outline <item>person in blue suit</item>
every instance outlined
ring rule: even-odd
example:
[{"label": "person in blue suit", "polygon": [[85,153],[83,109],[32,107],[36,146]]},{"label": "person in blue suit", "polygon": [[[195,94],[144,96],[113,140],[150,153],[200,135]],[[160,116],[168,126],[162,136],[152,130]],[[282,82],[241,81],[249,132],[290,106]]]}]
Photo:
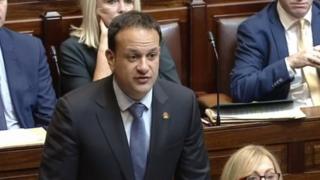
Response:
[{"label": "person in blue suit", "polygon": [[4,108],[1,112],[4,116],[6,127],[5,129],[30,128],[40,126],[46,126],[49,124],[56,100],[56,97],[52,86],[52,82],[47,62],[44,48],[40,40],[29,35],[25,35],[15,32],[3,27],[5,20],[7,8],[7,0],[0,1],[0,86],[1,102]]},{"label": "person in blue suit", "polygon": [[[268,100],[277,100],[289,98],[305,105],[310,105],[310,95],[301,68],[306,66],[319,67],[320,63],[319,55],[320,33],[320,7],[319,2],[311,0],[279,0],[273,2],[268,5],[261,11],[250,17],[239,26],[237,37],[237,46],[235,56],[235,65],[231,73],[231,93],[235,101],[242,102],[246,102]],[[298,51],[299,29],[299,23],[301,19],[305,20],[307,37],[309,45],[313,48]]]}]

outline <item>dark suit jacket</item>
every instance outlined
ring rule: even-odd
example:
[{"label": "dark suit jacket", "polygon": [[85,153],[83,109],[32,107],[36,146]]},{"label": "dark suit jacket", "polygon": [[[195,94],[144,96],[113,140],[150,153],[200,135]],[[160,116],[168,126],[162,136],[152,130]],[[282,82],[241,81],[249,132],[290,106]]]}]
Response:
[{"label": "dark suit jacket", "polygon": [[[60,48],[60,63],[59,61],[61,72],[61,81],[62,95],[74,89],[79,87],[92,81],[96,63],[97,54],[97,50],[93,48],[90,48],[84,44],[78,42],[79,39],[75,37],[70,37],[64,42],[62,44]],[[178,76],[174,62],[167,47],[162,42],[161,44],[160,64],[159,71],[159,77],[166,79],[173,82],[180,83],[180,80]]]},{"label": "dark suit jacket", "polygon": [[[112,85],[112,76],[92,83],[67,94],[58,101],[57,107],[52,122],[49,127],[40,170],[40,179],[45,180],[76,180],[89,180],[93,179],[98,180],[133,180],[134,176],[133,169],[131,162],[130,152],[119,108]],[[198,105],[192,91],[180,85],[163,80],[158,80],[153,89],[151,134],[150,141],[150,147],[147,165],[146,176],[145,180],[171,180],[174,176],[176,180],[196,180],[210,179],[208,157],[204,148],[201,123],[198,109]],[[169,113],[170,119],[163,119],[163,112]]]},{"label": "dark suit jacket", "polygon": [[[286,67],[284,58],[288,56],[288,50],[284,27],[281,24],[276,8],[277,1],[273,2],[261,11],[244,22],[239,26],[238,33],[238,41],[235,60],[235,66],[231,74],[231,94],[236,101],[247,102],[258,100],[268,100],[283,99],[287,98],[292,78],[290,77]],[[320,6],[318,2],[314,1],[312,11],[312,28],[314,45],[320,45],[320,17]]]},{"label": "dark suit jacket", "polygon": [[45,126],[49,123],[56,101],[56,97],[52,86],[52,82],[47,62],[44,48],[40,40],[28,35],[23,35],[2,27],[0,30],[0,43],[4,61],[9,89],[16,116],[20,126],[23,128],[29,128],[37,126]]}]

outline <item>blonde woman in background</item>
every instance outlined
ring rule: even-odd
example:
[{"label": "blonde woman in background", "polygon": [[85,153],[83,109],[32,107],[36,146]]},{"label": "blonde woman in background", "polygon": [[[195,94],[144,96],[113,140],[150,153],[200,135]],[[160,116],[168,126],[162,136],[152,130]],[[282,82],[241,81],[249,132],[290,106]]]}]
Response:
[{"label": "blonde woman in background", "polygon": [[[80,27],[73,27],[73,31],[70,33],[70,37],[61,44],[60,51],[61,89],[63,94],[90,82],[98,80],[110,75],[112,73],[105,55],[105,52],[108,48],[108,40],[107,36],[108,32],[108,26],[111,22],[113,18],[121,14],[134,9],[139,10],[141,9],[140,0],[80,0],[80,5],[82,10],[83,18]],[[178,76],[174,62],[166,46],[161,42],[161,51],[160,62],[159,77],[176,83],[180,83],[180,80]]]},{"label": "blonde woman in background", "polygon": [[266,180],[282,180],[281,170],[278,163],[276,159],[267,149],[262,146],[256,145],[248,145],[235,152],[229,159],[225,165],[221,176],[221,180],[260,180],[263,178]]}]

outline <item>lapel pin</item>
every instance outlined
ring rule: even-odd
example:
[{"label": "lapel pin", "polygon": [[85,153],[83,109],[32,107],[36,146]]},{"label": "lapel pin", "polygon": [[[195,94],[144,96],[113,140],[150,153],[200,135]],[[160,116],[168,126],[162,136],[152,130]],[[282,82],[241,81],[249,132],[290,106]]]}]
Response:
[{"label": "lapel pin", "polygon": [[170,116],[168,112],[163,112],[162,116],[163,120],[169,120]]}]

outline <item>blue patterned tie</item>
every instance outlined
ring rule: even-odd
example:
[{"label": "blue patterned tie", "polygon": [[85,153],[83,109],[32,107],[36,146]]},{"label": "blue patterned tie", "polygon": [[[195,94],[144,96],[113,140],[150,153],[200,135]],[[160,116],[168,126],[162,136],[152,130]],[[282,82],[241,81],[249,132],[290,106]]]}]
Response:
[{"label": "blue patterned tie", "polygon": [[148,145],[145,128],[145,125],[142,117],[143,113],[146,108],[144,104],[138,103],[134,103],[129,109],[129,110],[133,117],[133,120],[131,128],[130,141],[130,145],[131,157],[133,165],[135,177],[135,180],[143,180],[145,172],[146,166],[147,157]]},{"label": "blue patterned tie", "polygon": [[1,88],[0,90],[0,130],[7,130],[7,126],[5,116],[4,114],[5,110],[3,102],[1,92]]}]

